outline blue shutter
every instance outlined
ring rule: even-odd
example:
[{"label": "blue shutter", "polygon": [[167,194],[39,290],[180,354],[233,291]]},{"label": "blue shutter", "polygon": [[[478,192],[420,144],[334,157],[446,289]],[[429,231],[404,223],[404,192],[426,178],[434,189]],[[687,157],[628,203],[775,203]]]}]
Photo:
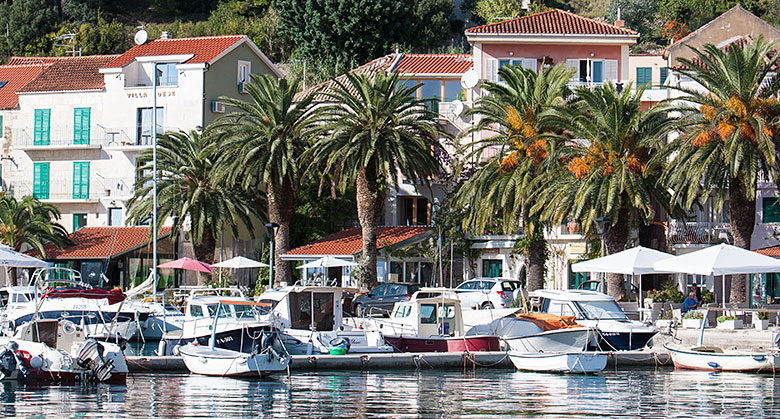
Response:
[{"label": "blue shutter", "polygon": [[49,199],[49,162],[44,163],[34,163],[33,196],[38,199]]},{"label": "blue shutter", "polygon": [[664,82],[665,84],[667,77],[668,79],[668,68],[664,67],[663,67],[661,68],[660,69],[660,80],[659,84],[661,84],[661,89],[666,89],[666,86],[664,86]]},{"label": "blue shutter", "polygon": [[50,145],[50,109],[36,109],[34,115],[34,145]]},{"label": "blue shutter", "polygon": [[89,199],[89,162],[74,162],[73,171],[73,199]]},{"label": "blue shutter", "polygon": [[640,87],[644,85],[648,85],[648,88],[651,88],[652,78],[652,67],[638,67],[636,70],[636,87]]}]

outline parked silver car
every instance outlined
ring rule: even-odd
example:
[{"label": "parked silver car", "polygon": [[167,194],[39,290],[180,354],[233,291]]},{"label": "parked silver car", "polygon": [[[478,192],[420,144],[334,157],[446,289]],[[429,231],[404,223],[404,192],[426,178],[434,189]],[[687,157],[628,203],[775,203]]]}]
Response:
[{"label": "parked silver car", "polygon": [[463,308],[489,309],[510,307],[511,305],[520,294],[522,284],[518,281],[505,278],[475,278],[462,283],[455,288]]}]

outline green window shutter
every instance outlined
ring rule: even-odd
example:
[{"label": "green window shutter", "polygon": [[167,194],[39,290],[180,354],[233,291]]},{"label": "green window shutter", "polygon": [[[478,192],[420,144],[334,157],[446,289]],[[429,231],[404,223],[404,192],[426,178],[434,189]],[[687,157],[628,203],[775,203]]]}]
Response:
[{"label": "green window shutter", "polygon": [[50,109],[36,109],[34,117],[34,145],[50,145]]},{"label": "green window shutter", "polygon": [[665,85],[664,87],[663,85],[668,77],[668,71],[669,69],[665,67],[661,67],[663,68],[660,68],[660,82],[659,82],[662,86],[661,85],[660,89],[666,89]]},{"label": "green window shutter", "polygon": [[74,144],[89,144],[90,140],[90,108],[74,108]]},{"label": "green window shutter", "polygon": [[648,88],[651,88],[652,78],[652,67],[637,67],[636,72],[636,86],[639,87],[644,85],[648,85]]},{"label": "green window shutter", "polygon": [[73,199],[89,199],[89,162],[74,162],[73,167]]},{"label": "green window shutter", "polygon": [[776,197],[763,197],[762,200],[762,223],[776,223],[780,222],[780,200]]},{"label": "green window shutter", "polygon": [[0,115],[0,138],[3,138],[4,136],[4,132],[3,117],[4,116]]},{"label": "green window shutter", "polygon": [[33,196],[38,199],[49,199],[49,167],[50,163],[46,162],[44,163],[34,163]]}]

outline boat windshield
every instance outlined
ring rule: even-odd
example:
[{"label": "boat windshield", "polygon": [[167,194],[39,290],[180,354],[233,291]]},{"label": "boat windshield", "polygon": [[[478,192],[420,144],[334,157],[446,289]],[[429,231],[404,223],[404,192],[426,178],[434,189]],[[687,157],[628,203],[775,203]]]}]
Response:
[{"label": "boat windshield", "polygon": [[275,308],[279,301],[270,299],[262,299],[257,302],[261,305],[255,306],[255,310],[261,315],[266,315],[271,313]]},{"label": "boat windshield", "polygon": [[253,306],[247,305],[233,305],[234,312],[237,319],[253,319],[255,316],[255,311],[253,310]]},{"label": "boat windshield", "polygon": [[[208,306],[207,304],[208,311],[208,315],[209,317],[213,317],[216,313],[218,309],[219,305],[220,304],[209,304]],[[220,310],[219,308],[220,314],[219,312],[219,317],[227,317],[231,315],[228,307],[223,306]]]},{"label": "boat windshield", "polygon": [[627,319],[626,315],[614,301],[577,301],[576,303],[588,319],[595,320],[622,320]]}]

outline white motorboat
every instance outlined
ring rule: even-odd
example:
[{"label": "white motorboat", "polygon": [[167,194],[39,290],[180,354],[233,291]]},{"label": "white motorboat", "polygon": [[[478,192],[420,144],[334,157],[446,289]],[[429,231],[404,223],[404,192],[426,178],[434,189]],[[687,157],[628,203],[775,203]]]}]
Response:
[{"label": "white motorboat", "polygon": [[128,369],[121,349],[118,345],[108,342],[101,342],[88,337],[84,329],[68,321],[46,320],[39,320],[21,325],[13,337],[0,337],[0,376],[4,379],[23,379],[39,382],[78,382],[93,381],[125,384]]},{"label": "white motorboat", "polygon": [[349,353],[370,353],[393,352],[393,348],[386,344],[382,332],[362,329],[356,326],[350,326],[345,323],[343,308],[345,290],[353,292],[357,290],[338,287],[306,285],[295,285],[267,290],[254,300],[267,305],[271,311],[273,324],[282,329],[282,342],[289,353],[294,355],[309,354],[328,354],[330,349],[347,340]]},{"label": "white motorboat", "polygon": [[125,296],[118,290],[109,291],[91,286],[82,282],[79,271],[60,267],[50,267],[36,270],[31,280],[33,286],[17,286],[0,288],[0,301],[3,305],[2,320],[12,329],[5,334],[13,333],[14,329],[28,322],[40,319],[66,320],[82,326],[89,335],[111,335],[118,334],[127,339],[133,338],[137,334],[139,322],[146,320],[139,318],[141,314],[124,308],[123,303]]},{"label": "white motorboat", "polygon": [[138,337],[143,340],[160,340],[165,333],[181,330],[185,317],[181,310],[166,302],[164,292],[155,300],[152,294],[154,283],[154,276],[150,270],[149,277],[141,283],[125,292],[126,298],[124,302],[124,310],[137,313],[138,325],[139,330]]},{"label": "white motorboat", "polygon": [[658,331],[654,327],[629,319],[617,304],[614,298],[600,292],[581,290],[537,290],[529,293],[529,301],[533,311],[554,314],[558,316],[575,316],[578,324],[596,329],[598,334],[591,342],[591,346],[599,350],[608,351],[615,351],[636,350],[644,347]]},{"label": "white motorboat", "polygon": [[284,371],[289,364],[290,356],[281,348],[283,352],[277,352],[273,345],[278,338],[278,331],[263,332],[259,345],[250,353],[215,347],[217,340],[216,333],[223,308],[227,308],[240,304],[248,306],[257,305],[262,303],[227,301],[220,301],[214,316],[212,331],[208,346],[202,346],[196,342],[190,343],[179,348],[179,353],[183,358],[186,366],[192,373],[213,376],[230,376],[234,377],[249,376],[263,376],[271,373]]},{"label": "white motorboat", "polygon": [[573,316],[563,317],[545,313],[526,313],[515,312],[507,316],[482,325],[473,326],[466,335],[483,334],[497,335],[506,343],[510,350],[529,352],[579,352],[586,351],[588,344],[596,335],[596,330],[576,324],[576,320]]},{"label": "white motorboat", "polygon": [[[182,329],[165,333],[160,341],[157,355],[175,355],[180,347],[196,341],[200,346],[207,346],[212,333],[216,332],[216,347],[244,353],[252,353],[260,342],[263,332],[274,330],[275,326],[271,324],[270,308],[268,304],[245,304],[250,302],[238,288],[222,288],[198,287],[190,290],[186,303]],[[214,318],[221,305],[221,320],[213,331]]]},{"label": "white motorboat", "polygon": [[509,351],[508,356],[518,370],[541,372],[574,373],[594,373],[602,371],[606,366],[608,358],[607,353],[597,352],[551,353],[535,353],[515,351]]},{"label": "white motorboat", "polygon": [[669,354],[676,368],[681,369],[691,369],[711,371],[755,372],[774,373],[780,369],[780,354],[777,350],[757,352],[725,349],[716,346],[684,345],[667,343],[663,345]]}]

